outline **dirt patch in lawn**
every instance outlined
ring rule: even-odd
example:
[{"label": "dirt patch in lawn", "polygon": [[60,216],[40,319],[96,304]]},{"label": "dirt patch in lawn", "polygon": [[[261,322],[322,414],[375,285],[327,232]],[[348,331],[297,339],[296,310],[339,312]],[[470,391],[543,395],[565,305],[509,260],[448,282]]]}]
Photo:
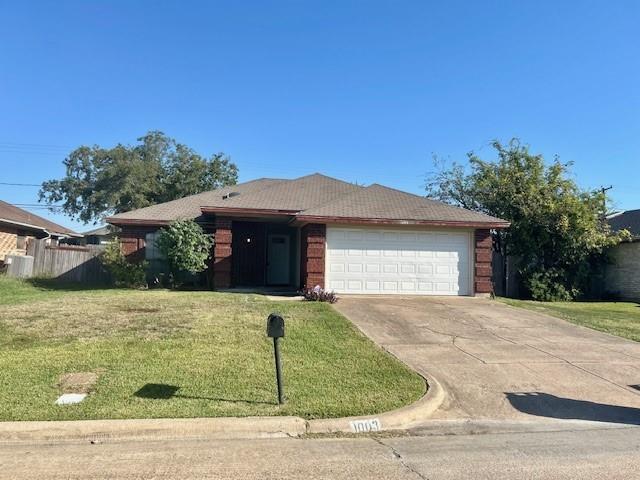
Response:
[{"label": "dirt patch in lawn", "polygon": [[63,393],[90,393],[94,388],[100,374],[96,372],[75,372],[73,373],[67,373],[63,374],[59,377],[57,386],[61,391]]},{"label": "dirt patch in lawn", "polygon": [[0,323],[11,329],[14,333],[42,339],[59,340],[70,339],[89,339],[126,334],[148,339],[158,339],[191,330],[197,314],[191,314],[196,306],[172,301],[164,297],[156,300],[133,295],[119,295],[109,299],[90,295],[64,296],[50,301],[4,306],[0,311]]},{"label": "dirt patch in lawn", "polygon": [[121,309],[123,312],[132,313],[154,313],[159,312],[162,310],[160,308],[156,307],[125,307]]}]

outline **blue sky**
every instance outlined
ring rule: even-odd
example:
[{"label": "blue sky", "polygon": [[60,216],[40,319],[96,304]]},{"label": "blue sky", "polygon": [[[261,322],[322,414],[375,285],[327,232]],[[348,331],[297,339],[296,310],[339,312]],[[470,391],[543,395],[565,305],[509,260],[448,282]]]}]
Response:
[{"label": "blue sky", "polygon": [[[614,185],[610,193],[618,209],[640,208],[638,169],[640,161],[640,2],[632,1],[466,1],[239,1],[219,2],[120,1],[0,2],[0,182],[37,183],[62,176],[64,155],[80,144],[130,143],[149,130],[159,129],[206,155],[223,150],[238,164],[242,181],[262,176],[293,177],[317,171],[362,184],[376,182],[422,194],[425,174],[432,169],[432,154],[461,161],[470,149],[490,157],[489,141],[517,136],[543,155],[574,161],[575,179],[585,188]],[[36,203],[38,188],[0,186],[0,198],[15,203]],[[87,229],[63,216],[51,215],[57,221],[80,230]]]}]

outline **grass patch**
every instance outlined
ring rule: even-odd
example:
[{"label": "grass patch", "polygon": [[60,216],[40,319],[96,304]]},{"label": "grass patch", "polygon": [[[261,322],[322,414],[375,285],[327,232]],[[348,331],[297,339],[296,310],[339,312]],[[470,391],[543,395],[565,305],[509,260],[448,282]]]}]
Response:
[{"label": "grass patch", "polygon": [[[299,415],[306,418],[334,417],[378,413],[412,403],[424,393],[424,383],[421,378],[363,336],[342,316],[327,304],[300,302],[272,302],[258,295],[204,292],[60,289],[0,277],[0,403],[0,420],[44,420],[122,418],[197,417],[264,415]],[[273,311],[279,311],[286,318],[286,335],[282,347],[287,405],[277,406],[272,344],[266,336],[266,316]],[[88,398],[78,405],[57,406],[53,403],[61,392],[61,378],[75,372],[95,373],[97,380]]]},{"label": "grass patch", "polygon": [[509,305],[545,313],[568,321],[572,323],[640,342],[640,304],[631,302],[541,302],[500,298],[500,301]]}]

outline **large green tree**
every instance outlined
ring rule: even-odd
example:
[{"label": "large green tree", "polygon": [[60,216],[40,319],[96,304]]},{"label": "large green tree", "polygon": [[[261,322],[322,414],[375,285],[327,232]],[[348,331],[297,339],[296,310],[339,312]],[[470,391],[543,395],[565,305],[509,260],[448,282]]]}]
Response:
[{"label": "large green tree", "polygon": [[570,163],[562,163],[557,157],[547,164],[542,155],[531,154],[528,148],[515,139],[505,145],[495,140],[492,144],[498,158],[486,161],[473,153],[468,154],[468,165],[454,164],[446,168],[442,168],[428,178],[426,187],[428,196],[456,205],[502,218],[511,222],[510,228],[495,233],[497,247],[506,254],[519,259],[519,270],[524,286],[531,297],[541,300],[568,300],[588,293],[593,275],[599,274],[606,261],[606,250],[625,237],[625,233],[612,233],[605,220],[606,202],[603,192],[582,190],[570,176]]},{"label": "large green tree", "polygon": [[181,144],[159,131],[151,131],[139,139],[137,144],[131,146],[119,144],[111,148],[96,146],[81,146],[71,152],[64,162],[66,172],[64,178],[45,181],[39,193],[40,201],[59,204],[64,213],[75,219],[88,223],[100,221],[106,216],[179,198],[189,195],[237,183],[238,169],[222,152],[205,158],[186,145]]}]

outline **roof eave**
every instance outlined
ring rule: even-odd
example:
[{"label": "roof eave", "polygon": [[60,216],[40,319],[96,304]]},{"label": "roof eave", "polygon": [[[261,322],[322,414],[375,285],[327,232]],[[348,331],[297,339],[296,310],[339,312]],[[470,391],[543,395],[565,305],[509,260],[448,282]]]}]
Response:
[{"label": "roof eave", "polygon": [[62,232],[54,230],[49,229],[49,228],[27,223],[16,221],[10,219],[0,218],[0,223],[7,224],[20,227],[23,229],[33,230],[37,231],[42,232],[50,236],[61,237],[82,237],[82,235],[74,232]]},{"label": "roof eave", "polygon": [[201,210],[203,214],[230,215],[228,216],[295,216],[300,210],[284,209],[265,209],[255,208],[233,207],[209,207],[203,206]]},{"label": "roof eave", "polygon": [[104,220],[109,224],[119,226],[165,226],[170,224],[171,220],[145,219],[119,218],[115,217],[108,217]]},{"label": "roof eave", "polygon": [[489,222],[468,221],[430,220],[402,219],[368,218],[364,217],[348,217],[328,216],[298,215],[295,219],[295,223],[327,223],[350,224],[375,225],[406,225],[429,226],[454,227],[467,228],[479,228],[500,229],[509,227],[511,223],[507,222],[487,221]]},{"label": "roof eave", "polygon": [[31,224],[20,222],[8,219],[0,218],[0,223],[8,224],[17,226],[21,227],[25,229],[30,229],[39,231],[43,232],[47,232],[46,228],[44,227],[39,226]]}]

